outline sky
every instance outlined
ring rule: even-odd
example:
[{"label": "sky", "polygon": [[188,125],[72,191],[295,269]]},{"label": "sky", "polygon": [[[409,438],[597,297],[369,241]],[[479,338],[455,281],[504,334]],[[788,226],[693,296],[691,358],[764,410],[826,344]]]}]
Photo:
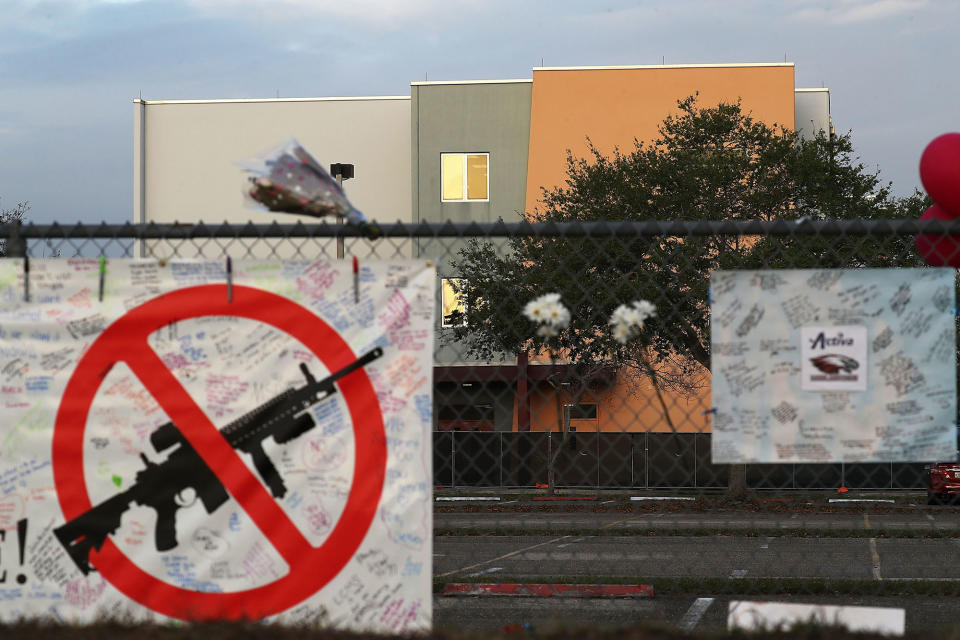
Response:
[{"label": "sky", "polygon": [[469,0],[0,0],[0,207],[8,210],[23,200],[30,203],[29,219],[37,223],[124,222],[133,219],[133,100],[351,96],[409,95],[411,81],[531,78],[533,67],[762,62],[794,62],[796,87],[829,87],[835,129],[852,132],[855,149],[866,167],[892,183],[895,194],[908,195],[920,186],[917,167],[922,150],[935,136],[960,129],[960,0],[665,0],[661,1]]}]

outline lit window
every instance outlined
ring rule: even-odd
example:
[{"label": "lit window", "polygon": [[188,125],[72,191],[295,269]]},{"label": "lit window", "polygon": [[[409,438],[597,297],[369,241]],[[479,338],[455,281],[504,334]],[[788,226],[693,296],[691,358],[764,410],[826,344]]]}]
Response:
[{"label": "lit window", "polygon": [[466,323],[466,300],[463,291],[466,281],[462,279],[453,279],[443,278],[441,281],[441,327],[449,327],[464,326]]},{"label": "lit window", "polygon": [[488,175],[489,153],[442,153],[441,161],[442,201],[488,201]]}]

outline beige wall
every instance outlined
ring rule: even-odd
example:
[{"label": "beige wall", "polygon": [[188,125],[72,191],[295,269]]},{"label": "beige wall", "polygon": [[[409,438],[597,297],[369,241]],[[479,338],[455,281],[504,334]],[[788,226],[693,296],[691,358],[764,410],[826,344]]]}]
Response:
[{"label": "beige wall", "polygon": [[246,207],[243,196],[245,172],[233,163],[247,159],[293,136],[324,166],[337,162],[354,164],[356,177],[343,183],[349,200],[370,218],[385,222],[411,221],[410,101],[408,97],[187,101],[135,101],[134,162],[134,221],[166,223],[172,222],[245,223],[294,222],[300,218]]}]

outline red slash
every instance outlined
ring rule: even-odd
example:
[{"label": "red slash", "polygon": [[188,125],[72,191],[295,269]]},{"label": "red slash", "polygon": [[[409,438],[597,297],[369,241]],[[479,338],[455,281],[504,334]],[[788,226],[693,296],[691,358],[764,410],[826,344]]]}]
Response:
[{"label": "red slash", "polygon": [[284,611],[316,593],[340,572],[359,547],[379,507],[386,467],[386,440],[379,404],[367,373],[359,368],[336,383],[347,404],[354,430],[355,453],[353,482],[343,513],[325,542],[318,549],[312,546],[148,344],[147,339],[154,331],[180,320],[204,316],[230,316],[247,318],[271,325],[300,341],[333,372],[357,359],[348,345],[332,328],[308,310],[286,298],[254,288],[233,286],[233,302],[227,302],[226,285],[204,285],[166,293],[132,310],[113,323],[96,340],[78,364],[64,392],[54,429],[53,472],[61,508],[67,521],[92,508],[86,485],[82,457],[85,428],[91,404],[107,372],[118,362],[125,362],[151,393],[184,436],[289,565],[289,573],[276,581],[250,590],[227,593],[203,593],[178,587],[157,579],[134,564],[108,539],[99,553],[91,553],[91,562],[108,581],[130,598],[162,614],[185,619],[258,619]]}]

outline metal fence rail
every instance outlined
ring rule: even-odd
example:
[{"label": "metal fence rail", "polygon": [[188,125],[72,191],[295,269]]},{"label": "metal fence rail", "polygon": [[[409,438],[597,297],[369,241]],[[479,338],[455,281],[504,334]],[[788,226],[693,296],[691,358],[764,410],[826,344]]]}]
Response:
[{"label": "metal fence rail", "polygon": [[[677,461],[670,435],[656,433],[580,433],[566,444],[560,458],[558,486],[573,489],[673,489],[710,490],[727,489],[729,480],[729,466],[710,464],[710,434],[680,434],[682,457]],[[433,433],[433,470],[435,487],[466,490],[479,488],[517,489],[534,487],[547,481],[546,463],[558,441],[552,432],[533,433],[455,431]],[[926,465],[917,463],[838,463],[834,464],[792,464],[744,465],[747,488],[770,491],[858,489],[869,490],[921,492],[926,490]]]}]

